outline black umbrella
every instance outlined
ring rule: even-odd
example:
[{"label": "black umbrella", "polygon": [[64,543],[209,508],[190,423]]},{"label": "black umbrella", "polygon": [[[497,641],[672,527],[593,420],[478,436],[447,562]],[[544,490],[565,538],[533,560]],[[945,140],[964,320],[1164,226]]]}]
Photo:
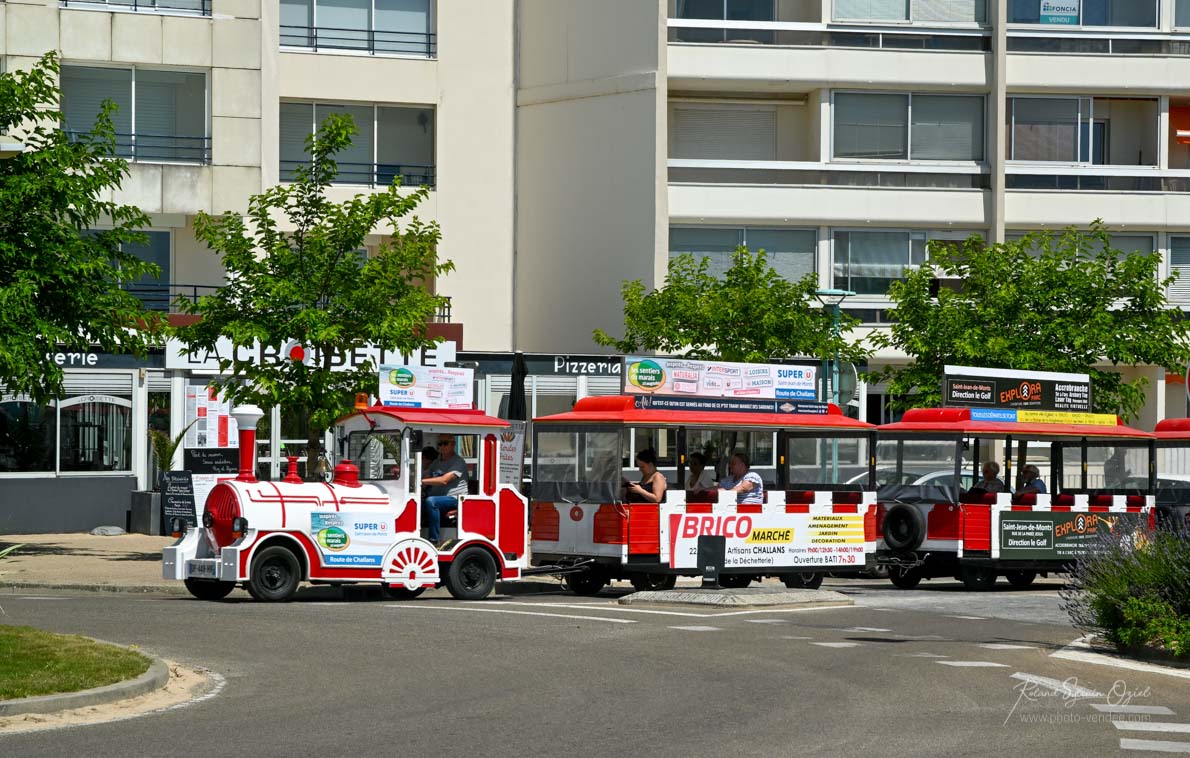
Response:
[{"label": "black umbrella", "polygon": [[511,379],[507,409],[507,419],[526,421],[528,414],[525,395],[525,383],[528,372],[524,357],[523,352],[516,351],[513,359]]}]

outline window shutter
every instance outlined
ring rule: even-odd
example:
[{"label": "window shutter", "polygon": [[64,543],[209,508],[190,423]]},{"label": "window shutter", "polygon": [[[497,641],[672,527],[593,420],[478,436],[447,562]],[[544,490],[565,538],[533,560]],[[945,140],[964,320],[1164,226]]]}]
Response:
[{"label": "window shutter", "polygon": [[110,99],[118,106],[118,111],[112,115],[116,134],[128,135],[132,129],[131,69],[111,69],[73,66],[63,66],[61,70],[62,109],[68,131],[91,132],[103,100]]},{"label": "window shutter", "polygon": [[911,20],[918,21],[961,22],[984,22],[986,18],[986,0],[911,0]]},{"label": "window shutter", "polygon": [[982,97],[966,97],[915,95],[911,100],[912,118],[912,144],[909,157],[916,160],[949,160],[978,161],[983,159],[984,123]]},{"label": "window shutter", "polygon": [[907,0],[835,0],[835,19],[878,20],[907,20]]},{"label": "window shutter", "polygon": [[591,376],[587,378],[588,394],[592,396],[617,395],[621,393],[622,387],[621,377],[617,376]]},{"label": "window shutter", "polygon": [[131,395],[132,389],[132,374],[127,372],[79,371],[73,370],[66,370],[64,381],[65,395],[105,394],[118,395]]},{"label": "window shutter", "polygon": [[881,159],[903,159],[907,157],[908,109],[908,95],[840,93],[835,96],[833,111],[834,156],[842,158]]},{"label": "window shutter", "polygon": [[307,162],[308,157],[305,151],[305,140],[313,131],[313,105],[306,103],[282,103],[279,108],[279,139],[280,177],[282,181],[293,180],[293,170],[296,165]]},{"label": "window shutter", "polygon": [[774,108],[732,107],[723,106],[713,108],[685,107],[679,106],[674,108],[674,158],[721,160],[776,160],[776,112]]},{"label": "window shutter", "polygon": [[1190,237],[1171,237],[1170,264],[1170,273],[1178,273],[1178,278],[1170,285],[1168,295],[1171,301],[1183,303],[1190,302]]}]

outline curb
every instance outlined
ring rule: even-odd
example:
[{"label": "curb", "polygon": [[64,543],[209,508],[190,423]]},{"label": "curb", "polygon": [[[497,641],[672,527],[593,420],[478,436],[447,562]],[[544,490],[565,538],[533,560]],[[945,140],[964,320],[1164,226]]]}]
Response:
[{"label": "curb", "polygon": [[104,592],[113,593],[162,594],[177,596],[189,596],[189,593],[181,583],[166,585],[149,585],[129,584],[115,585],[45,582],[0,582],[0,592],[18,593],[30,590],[62,590],[100,593]]},{"label": "curb", "polygon": [[1179,678],[1190,679],[1190,666],[1180,661],[1171,663],[1154,657],[1134,657],[1122,655],[1113,650],[1092,646],[1093,635],[1087,635],[1074,640],[1058,651],[1050,654],[1050,657],[1100,665],[1171,676]]},{"label": "curb", "polygon": [[141,652],[152,661],[147,671],[136,678],[92,689],[75,692],[32,697],[14,700],[0,701],[0,717],[28,714],[42,714],[78,708],[100,705],[132,698],[149,693],[165,686],[169,678],[169,669],[162,659]]}]

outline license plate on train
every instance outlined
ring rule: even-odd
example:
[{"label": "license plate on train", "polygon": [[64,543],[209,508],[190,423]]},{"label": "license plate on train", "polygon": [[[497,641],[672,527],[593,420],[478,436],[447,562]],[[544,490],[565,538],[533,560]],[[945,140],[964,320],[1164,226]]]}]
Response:
[{"label": "license plate on train", "polygon": [[209,578],[216,578],[217,574],[217,566],[214,562],[198,561],[192,560],[188,562],[188,575],[192,577]]}]

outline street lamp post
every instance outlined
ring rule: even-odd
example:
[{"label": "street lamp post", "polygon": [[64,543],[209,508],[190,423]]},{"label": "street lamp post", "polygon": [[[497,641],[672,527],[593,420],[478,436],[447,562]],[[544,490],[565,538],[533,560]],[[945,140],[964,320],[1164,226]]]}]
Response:
[{"label": "street lamp post", "polygon": [[[847,298],[856,295],[853,291],[837,289],[820,289],[815,292],[816,298],[822,303],[823,307],[831,307],[832,323],[832,335],[837,342],[840,335],[840,315],[842,302]],[[840,404],[839,383],[839,354],[837,346],[834,355],[829,359],[830,367],[829,379],[830,383],[829,400],[836,405]],[[832,440],[831,451],[831,483],[838,483],[838,438]]]}]

